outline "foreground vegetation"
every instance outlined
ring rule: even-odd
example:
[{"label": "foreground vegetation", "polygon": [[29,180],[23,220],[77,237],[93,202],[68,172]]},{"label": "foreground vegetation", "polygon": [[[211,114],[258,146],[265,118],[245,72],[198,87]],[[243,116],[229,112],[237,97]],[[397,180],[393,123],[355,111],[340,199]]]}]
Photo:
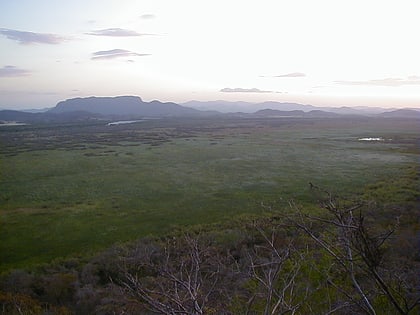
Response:
[{"label": "foreground vegetation", "polygon": [[418,314],[420,309],[418,236],[420,229],[418,214],[420,194],[418,190],[403,188],[399,185],[414,187],[419,184],[419,169],[413,169],[403,176],[387,182],[385,187],[401,195],[397,206],[386,197],[374,203],[371,197],[377,194],[382,195],[385,183],[378,183],[367,188],[362,198],[355,200],[341,199],[312,185],[312,202],[317,205],[317,211],[305,209],[293,201],[286,209],[266,204],[259,215],[237,217],[227,222],[180,229],[161,237],[148,237],[123,245],[114,246],[89,259],[66,259],[42,266],[31,271],[15,270],[0,276],[0,303],[3,314],[258,314]]}]

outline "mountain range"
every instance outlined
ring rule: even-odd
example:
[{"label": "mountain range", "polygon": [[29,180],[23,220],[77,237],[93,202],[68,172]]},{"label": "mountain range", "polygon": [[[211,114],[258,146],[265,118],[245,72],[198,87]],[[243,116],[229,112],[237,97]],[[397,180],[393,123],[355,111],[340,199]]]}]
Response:
[{"label": "mountain range", "polygon": [[220,100],[212,101],[197,101],[193,100],[185,103],[181,103],[181,105],[201,110],[214,110],[223,113],[231,113],[235,112],[250,113],[254,113],[257,111],[265,109],[269,109],[286,111],[301,110],[305,112],[309,112],[315,110],[320,110],[339,114],[366,115],[372,115],[384,113],[384,112],[396,110],[394,107],[394,109],[375,107],[362,106],[350,107],[346,106],[338,107],[319,107],[305,104],[270,101],[258,103],[245,102],[241,101],[236,102],[232,102]]},{"label": "mountain range", "polygon": [[171,102],[162,102],[155,100],[149,102],[143,101],[139,96],[118,96],[116,97],[98,97],[74,98],[59,102],[55,107],[42,112],[30,111],[0,110],[0,121],[7,122],[11,121],[28,123],[37,122],[57,122],[99,119],[106,120],[119,119],[176,117],[196,117],[225,115],[245,117],[294,117],[317,118],[330,118],[346,116],[364,116],[387,117],[420,118],[420,109],[401,109],[393,110],[381,108],[365,107],[320,107],[295,103],[268,102],[258,103],[241,102],[211,101],[204,102],[194,101],[178,104]]}]

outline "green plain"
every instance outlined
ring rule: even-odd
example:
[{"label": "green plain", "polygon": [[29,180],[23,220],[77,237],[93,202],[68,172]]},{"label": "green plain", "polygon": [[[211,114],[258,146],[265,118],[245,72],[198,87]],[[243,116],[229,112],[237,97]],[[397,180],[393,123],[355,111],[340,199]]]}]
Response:
[{"label": "green plain", "polygon": [[[418,121],[369,118],[339,119],[215,119],[164,119],[110,127],[104,122],[97,122],[58,126],[47,125],[6,127],[0,127],[0,261],[0,271],[31,266],[64,257],[90,254],[116,243],[129,241],[148,235],[163,235],[175,227],[221,222],[242,214],[257,214],[263,211],[262,203],[286,208],[290,198],[303,205],[313,203],[309,182],[343,195],[361,194],[366,185],[397,177],[414,165],[418,165],[420,132]],[[382,137],[384,141],[359,141],[364,137]]]}]

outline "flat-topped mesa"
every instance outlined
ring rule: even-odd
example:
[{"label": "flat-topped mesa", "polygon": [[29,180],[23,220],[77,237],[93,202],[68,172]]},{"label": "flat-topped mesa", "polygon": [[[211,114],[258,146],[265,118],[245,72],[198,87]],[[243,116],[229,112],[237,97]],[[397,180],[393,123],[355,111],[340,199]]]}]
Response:
[{"label": "flat-topped mesa", "polygon": [[66,100],[58,103],[55,108],[51,109],[50,112],[55,113],[60,113],[76,111],[82,111],[105,115],[127,115],[150,116],[169,116],[192,115],[200,113],[200,111],[186,107],[170,102],[165,103],[155,100],[151,102],[144,102],[139,96],[119,96],[115,97],[98,97],[76,98]]},{"label": "flat-topped mesa", "polygon": [[59,113],[75,111],[85,111],[94,113],[105,114],[124,114],[133,113],[137,112],[143,103],[142,99],[137,96],[128,96],[106,97],[96,97],[92,97],[80,98],[81,97],[69,99],[57,103],[56,107],[50,110],[50,112]]}]

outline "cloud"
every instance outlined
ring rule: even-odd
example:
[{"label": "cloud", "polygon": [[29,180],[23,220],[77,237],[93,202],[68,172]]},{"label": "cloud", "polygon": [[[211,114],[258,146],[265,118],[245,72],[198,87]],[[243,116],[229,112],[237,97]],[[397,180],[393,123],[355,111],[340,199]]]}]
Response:
[{"label": "cloud", "polygon": [[92,57],[91,58],[92,60],[111,59],[122,57],[144,56],[148,56],[151,54],[141,54],[134,52],[122,49],[111,49],[113,50],[100,51],[94,52]]},{"label": "cloud", "polygon": [[153,35],[155,34],[143,33],[139,33],[135,31],[119,28],[107,28],[109,29],[95,30],[85,34],[89,35],[100,36],[122,37],[139,36]]},{"label": "cloud", "polygon": [[306,74],[298,72],[293,72],[295,73],[291,73],[279,75],[273,76],[276,77],[305,77],[306,75]]},{"label": "cloud", "polygon": [[0,34],[5,36],[11,40],[15,40],[24,45],[37,43],[44,44],[59,44],[67,40],[67,38],[54,34],[38,33],[22,31],[14,30],[10,29],[0,28]]},{"label": "cloud", "polygon": [[262,90],[255,88],[224,88],[220,90],[220,92],[235,93],[282,93],[280,92],[270,91],[266,90]]},{"label": "cloud", "polygon": [[286,77],[290,78],[301,77],[306,77],[306,74],[298,72],[292,72],[294,73],[289,73],[285,74],[270,76],[260,76],[263,77],[280,78],[288,78]]},{"label": "cloud", "polygon": [[347,85],[353,85],[372,86],[376,86],[397,87],[407,85],[420,85],[420,77],[418,76],[410,76],[406,78],[408,79],[396,78],[392,78],[378,79],[363,81],[335,81],[336,84]]},{"label": "cloud", "polygon": [[28,70],[18,68],[14,66],[7,65],[2,68],[0,68],[0,77],[17,77],[26,76],[30,74],[31,72]]},{"label": "cloud", "polygon": [[144,14],[139,17],[142,19],[154,19],[156,16],[152,14]]}]

